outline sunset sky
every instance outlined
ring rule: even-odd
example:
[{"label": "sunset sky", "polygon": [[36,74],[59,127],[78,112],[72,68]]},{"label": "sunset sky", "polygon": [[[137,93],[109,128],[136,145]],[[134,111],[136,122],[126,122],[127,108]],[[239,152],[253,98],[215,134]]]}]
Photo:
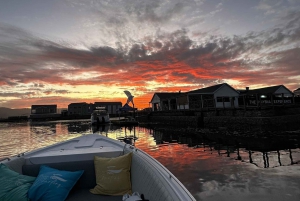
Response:
[{"label": "sunset sky", "polygon": [[154,92],[184,92],[226,82],[236,89],[248,87],[253,88],[283,84],[292,91],[300,87],[300,0],[130,0],[0,0],[0,107],[19,108],[28,108],[35,104],[56,104],[60,108],[65,108],[72,102],[120,101],[124,104],[127,98],[123,91],[128,89],[134,97],[135,106],[140,109],[148,107]]}]

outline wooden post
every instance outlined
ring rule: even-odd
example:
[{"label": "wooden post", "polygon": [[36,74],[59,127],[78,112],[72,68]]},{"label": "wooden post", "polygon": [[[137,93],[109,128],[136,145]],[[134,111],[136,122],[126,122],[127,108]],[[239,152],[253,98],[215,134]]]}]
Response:
[{"label": "wooden post", "polygon": [[274,110],[274,103],[273,94],[271,94],[271,101],[272,107]]},{"label": "wooden post", "polygon": [[256,105],[258,109],[258,94],[256,92],[256,102],[257,104]]},{"label": "wooden post", "polygon": [[224,109],[225,109],[224,97],[222,97],[223,110]]},{"label": "wooden post", "polygon": [[215,110],[216,112],[217,107],[216,106],[216,102],[215,98],[213,98],[213,102]]},{"label": "wooden post", "polygon": [[295,94],[293,92],[293,105],[295,105]]}]

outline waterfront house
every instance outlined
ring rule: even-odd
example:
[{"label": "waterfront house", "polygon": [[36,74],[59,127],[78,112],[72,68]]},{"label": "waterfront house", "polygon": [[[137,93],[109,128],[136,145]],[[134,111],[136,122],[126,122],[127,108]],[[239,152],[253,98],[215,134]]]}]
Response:
[{"label": "waterfront house", "polygon": [[264,88],[251,89],[247,86],[245,90],[239,90],[240,94],[239,103],[240,106],[244,106],[246,107],[253,106],[257,107],[258,106],[269,106],[284,105],[293,104],[294,102],[294,94],[287,88],[283,85],[275,85],[277,86],[263,87]]},{"label": "waterfront house", "polygon": [[222,84],[215,85],[208,87],[195,90],[187,92],[186,94],[187,98],[186,99],[188,102],[188,108],[185,108],[191,110],[195,109],[214,108],[237,108],[238,106],[238,102],[239,92],[232,87],[226,83],[222,83]]},{"label": "waterfront house", "polygon": [[46,114],[57,113],[57,105],[32,105],[31,108],[31,114]]},{"label": "waterfront house", "polygon": [[183,93],[179,92],[180,93],[155,93],[152,98],[150,102],[152,105],[152,111],[173,110],[178,110],[187,109],[194,110],[208,108],[234,108],[238,107],[238,102],[239,92],[232,87],[226,83],[215,85],[209,87],[198,89]]},{"label": "waterfront house", "polygon": [[86,115],[90,115],[96,107],[105,107],[109,114],[117,114],[117,111],[122,107],[122,103],[120,102],[95,102],[94,104],[92,103],[81,102],[79,103],[72,103],[68,105],[68,115],[81,115],[79,116]]},{"label": "waterfront house", "polygon": [[31,108],[31,113],[29,118],[32,120],[39,119],[51,119],[56,118],[60,116],[60,114],[57,114],[57,105],[32,105]]},{"label": "waterfront house", "polygon": [[105,107],[109,114],[117,114],[117,113],[119,110],[119,108],[122,108],[122,102],[95,102],[94,104],[94,108],[99,107]]},{"label": "waterfront house", "polygon": [[177,108],[176,97],[182,93],[173,93],[163,92],[161,93],[155,93],[152,98],[150,102],[152,105],[152,111],[156,111],[171,110],[176,110]]},{"label": "waterfront house", "polygon": [[68,105],[68,114],[69,116],[80,115],[80,116],[85,115],[90,115],[92,112],[94,108],[94,104],[90,103],[82,102],[78,102],[80,103],[72,103]]}]

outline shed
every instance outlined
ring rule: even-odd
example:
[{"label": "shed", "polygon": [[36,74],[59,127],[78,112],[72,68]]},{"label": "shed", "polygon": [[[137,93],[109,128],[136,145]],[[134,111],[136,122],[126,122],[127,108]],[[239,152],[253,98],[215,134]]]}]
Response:
[{"label": "shed", "polygon": [[163,93],[155,93],[152,98],[150,102],[152,105],[152,111],[172,110],[178,109],[176,107],[176,97],[182,93],[175,93],[169,92],[171,93],[165,92],[161,92]]}]

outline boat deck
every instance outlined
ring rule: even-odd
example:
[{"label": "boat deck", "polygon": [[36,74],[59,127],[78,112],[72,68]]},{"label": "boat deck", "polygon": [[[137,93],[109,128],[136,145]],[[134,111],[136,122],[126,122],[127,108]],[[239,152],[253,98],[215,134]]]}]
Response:
[{"label": "boat deck", "polygon": [[26,164],[42,164],[63,162],[78,161],[82,161],[93,160],[94,156],[98,156],[115,157],[122,155],[125,144],[120,142],[110,140],[96,134],[90,134],[79,138],[72,139],[65,142],[50,146],[42,150],[38,150],[33,152],[29,154],[25,154],[24,158],[26,159]]}]

